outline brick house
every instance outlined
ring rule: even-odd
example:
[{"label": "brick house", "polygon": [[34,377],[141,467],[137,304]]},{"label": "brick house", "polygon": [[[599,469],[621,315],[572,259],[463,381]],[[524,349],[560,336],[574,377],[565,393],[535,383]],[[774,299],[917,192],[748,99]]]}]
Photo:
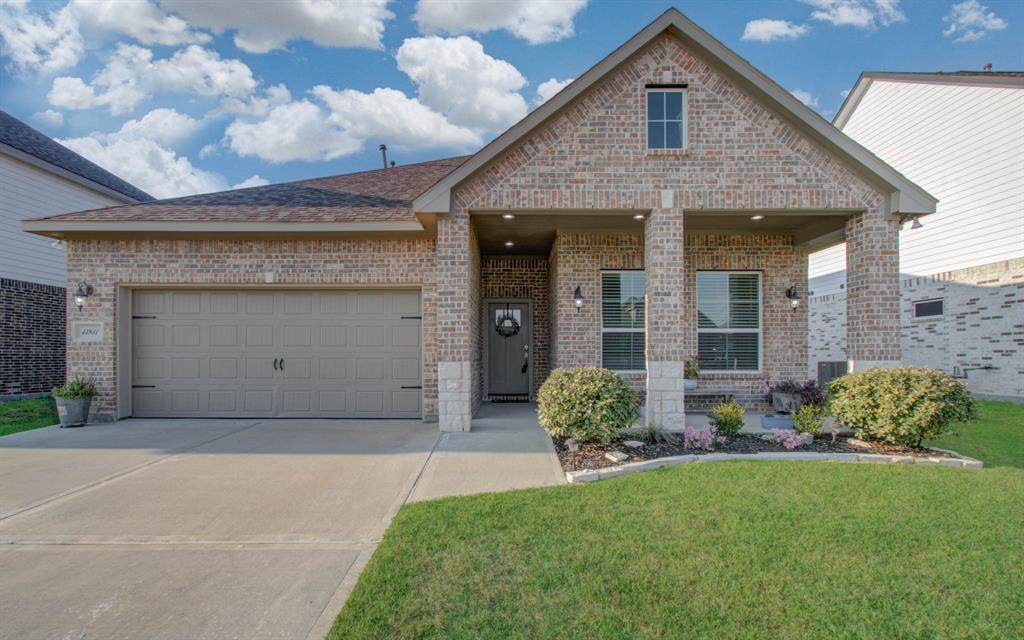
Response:
[{"label": "brick house", "polygon": [[47,218],[25,223],[26,230],[68,240],[70,279],[88,282],[95,290],[80,309],[69,308],[68,370],[97,379],[103,394],[94,405],[98,416],[239,416],[420,417],[439,420],[441,430],[468,430],[472,414],[481,401],[531,398],[552,367],[603,366],[621,371],[645,392],[647,421],[673,427],[685,418],[684,362],[698,352],[703,363],[699,392],[732,394],[745,403],[758,404],[766,379],[803,378],[808,367],[807,312],[798,297],[807,278],[807,252],[846,240],[848,257],[847,346],[853,369],[888,365],[900,361],[897,232],[901,218],[934,212],[935,199],[860,147],[673,8],[509,130],[470,157]]}]

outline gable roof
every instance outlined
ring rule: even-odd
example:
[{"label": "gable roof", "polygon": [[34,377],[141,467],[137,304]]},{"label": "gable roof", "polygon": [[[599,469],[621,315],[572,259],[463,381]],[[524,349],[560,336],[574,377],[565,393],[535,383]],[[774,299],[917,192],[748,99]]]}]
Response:
[{"label": "gable roof", "polygon": [[890,191],[890,205],[893,212],[922,215],[934,212],[937,199],[837,129],[722,43],[711,36],[676,9],[671,8],[633,37],[515,125],[487,145],[462,165],[417,198],[413,204],[417,212],[444,213],[449,211],[451,190],[530,133],[640,50],[665,32],[673,34],[706,59],[717,62],[730,72],[731,77],[764,102],[775,107],[780,113],[807,135],[818,141],[870,181]]},{"label": "gable roof", "polygon": [[126,202],[137,202],[152,201],[153,197],[24,123],[0,109],[0,151],[24,161]]},{"label": "gable roof", "polygon": [[966,71],[940,72],[863,72],[847,95],[833,120],[834,126],[841,129],[845,126],[874,81],[886,81],[931,84],[947,84],[990,87],[1007,87],[1024,88],[1024,71]]},{"label": "gable roof", "polygon": [[467,160],[464,156],[388,168],[291,182],[57,215],[25,221],[22,228],[31,231],[73,231],[81,229],[102,230],[101,224],[106,223],[115,231],[148,230],[166,230],[155,225],[163,224],[170,230],[182,231],[180,223],[193,223],[186,230],[221,230],[214,225],[230,223],[234,229],[245,230],[238,225],[249,223],[251,231],[272,230],[268,225],[309,223],[323,225],[319,227],[304,226],[304,230],[343,230],[364,231],[375,230],[418,231],[423,229],[412,209],[413,198]]}]

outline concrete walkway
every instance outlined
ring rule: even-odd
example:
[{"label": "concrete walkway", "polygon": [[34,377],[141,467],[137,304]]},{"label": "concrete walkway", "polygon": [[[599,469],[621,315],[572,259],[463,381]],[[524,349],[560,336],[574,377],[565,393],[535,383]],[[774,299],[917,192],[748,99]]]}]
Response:
[{"label": "concrete walkway", "polygon": [[131,420],[70,430],[46,428],[0,438],[0,639],[101,638],[189,640],[231,638],[320,640],[325,635],[395,513],[407,500],[564,482],[549,442],[523,405],[487,406],[470,434],[438,434],[436,426],[415,421],[300,420]]},{"label": "concrete walkway", "polygon": [[411,496],[410,501],[428,500],[447,496],[564,484],[565,477],[550,439],[537,423],[535,404],[501,404],[483,403],[473,421],[469,433],[443,433]]}]

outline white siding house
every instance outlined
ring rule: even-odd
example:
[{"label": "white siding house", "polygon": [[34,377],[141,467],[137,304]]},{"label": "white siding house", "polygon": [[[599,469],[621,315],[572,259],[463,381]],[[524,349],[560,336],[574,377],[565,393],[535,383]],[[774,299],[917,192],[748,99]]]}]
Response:
[{"label": "white siding house", "polygon": [[[977,394],[1015,399],[1024,396],[1024,73],[961,72],[953,73],[863,73],[833,122],[838,128],[939,199],[937,212],[920,221],[921,228],[907,220],[900,235],[900,257],[904,314],[902,347],[904,363],[938,368],[967,377],[967,383]],[[811,322],[812,376],[818,373],[816,362],[846,360],[841,328],[845,281],[845,246],[839,245],[809,256]]]}]

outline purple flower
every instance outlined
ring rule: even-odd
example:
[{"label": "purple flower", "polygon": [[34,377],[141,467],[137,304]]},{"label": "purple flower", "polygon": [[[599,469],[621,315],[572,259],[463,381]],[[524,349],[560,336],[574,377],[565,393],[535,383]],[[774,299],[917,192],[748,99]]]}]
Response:
[{"label": "purple flower", "polygon": [[795,431],[786,430],[776,429],[771,431],[772,439],[778,444],[787,449],[796,449],[804,444],[804,435]]},{"label": "purple flower", "polygon": [[690,449],[713,450],[716,439],[716,430],[712,427],[708,427],[697,429],[690,427],[685,427],[683,435],[684,447]]}]

